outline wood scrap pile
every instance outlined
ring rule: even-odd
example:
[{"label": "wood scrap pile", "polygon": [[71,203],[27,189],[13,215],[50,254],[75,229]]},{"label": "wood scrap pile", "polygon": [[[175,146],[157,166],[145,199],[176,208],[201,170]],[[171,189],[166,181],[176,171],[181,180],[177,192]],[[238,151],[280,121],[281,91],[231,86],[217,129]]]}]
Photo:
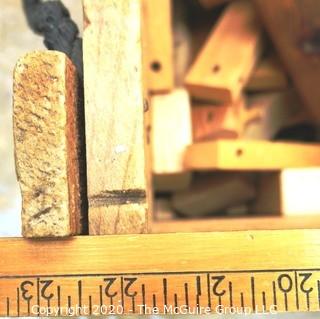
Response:
[{"label": "wood scrap pile", "polygon": [[302,1],[292,0],[281,1],[273,0],[143,0],[144,39],[145,43],[144,53],[146,81],[151,107],[151,129],[153,178],[155,194],[154,208],[157,220],[165,220],[182,217],[258,215],[299,215],[320,213],[320,201],[314,189],[319,188],[320,145],[318,132],[320,91],[317,87],[320,79],[320,19],[320,3],[315,0]]}]

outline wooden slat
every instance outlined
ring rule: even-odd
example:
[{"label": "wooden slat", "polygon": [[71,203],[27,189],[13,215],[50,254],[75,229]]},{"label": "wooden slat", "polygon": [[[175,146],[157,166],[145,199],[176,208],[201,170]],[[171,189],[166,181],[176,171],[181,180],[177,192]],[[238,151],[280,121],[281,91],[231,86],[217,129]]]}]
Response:
[{"label": "wooden slat", "polygon": [[199,170],[280,170],[286,168],[294,168],[312,166],[320,166],[320,144],[285,143],[279,142],[255,141],[231,140],[217,140],[217,141],[198,143],[188,147],[185,154],[185,158],[184,162],[186,169]]},{"label": "wooden slat", "polygon": [[[179,304],[185,305],[185,292],[189,288],[187,302],[194,309],[201,299],[202,307],[212,306],[212,314],[217,313],[217,278],[225,279],[218,288],[228,289],[229,279],[233,284],[233,291],[225,294],[220,303],[224,307],[230,307],[230,300],[241,309],[239,289],[245,294],[245,304],[250,310],[263,308],[262,291],[267,291],[268,305],[272,302],[273,282],[276,282],[277,304],[278,311],[315,311],[319,310],[317,285],[319,281],[320,245],[320,230],[288,230],[286,231],[258,231],[172,234],[77,237],[72,240],[42,241],[15,239],[0,239],[0,316],[35,316],[34,312],[39,310],[38,304],[42,311],[56,311],[60,309],[62,314],[69,313],[69,309],[78,314],[90,314],[90,302],[94,312],[108,313],[110,304],[124,306],[114,310],[118,314],[132,314],[135,306],[135,314],[143,314],[143,304],[151,308],[155,299],[159,308],[159,313],[166,313],[165,305],[174,307],[174,293],[179,292]],[[293,288],[284,299],[281,288],[289,281]],[[303,287],[313,288],[307,303]],[[196,294],[201,283],[202,293]],[[301,296],[299,307],[295,300]],[[201,279],[197,286],[197,278]],[[101,310],[98,305],[104,305]]]},{"label": "wooden slat", "polygon": [[85,103],[87,163],[89,210],[89,229],[91,234],[134,233],[146,232],[146,216],[147,212],[144,140],[144,130],[143,113],[147,106],[143,99],[141,31],[141,8],[139,0],[85,0],[84,5],[85,28],[83,38]]},{"label": "wooden slat", "polygon": [[16,170],[22,193],[22,232],[25,237],[55,237],[68,236],[80,233],[82,229],[81,220],[80,178],[79,159],[79,130],[77,102],[77,86],[76,71],[70,60],[63,53],[47,51],[49,52],[36,52],[28,54],[18,61],[14,73],[14,112],[13,116],[14,126]]},{"label": "wooden slat", "polygon": [[148,62],[147,85],[148,89],[153,92],[160,92],[169,91],[173,88],[174,82],[173,46],[172,18],[171,7],[171,0],[142,0],[143,8],[143,15],[145,31],[145,53],[144,55]]},{"label": "wooden slat", "polygon": [[191,95],[198,98],[206,100],[212,100],[226,103],[230,103],[237,100],[243,88],[246,84],[253,69],[260,55],[262,48],[262,36],[260,27],[256,17],[255,11],[250,1],[240,0],[230,4],[226,9],[209,36],[204,46],[201,50],[186,77],[185,83]]},{"label": "wooden slat", "polygon": [[320,94],[318,87],[320,80],[320,63],[318,38],[319,26],[318,18],[320,14],[319,0],[305,0],[307,1],[294,0],[276,1],[254,0],[264,22],[268,32],[281,58],[283,63],[291,76],[295,85],[301,96],[305,105],[313,115],[315,121],[320,122],[320,110],[319,106]]},{"label": "wooden slat", "polygon": [[245,88],[248,91],[252,92],[273,91],[279,91],[284,90],[289,87],[289,83],[288,78],[284,69],[284,68],[279,60],[274,54],[265,58],[260,62],[256,66],[252,73],[248,82]]},{"label": "wooden slat", "polygon": [[[250,230],[277,230],[300,229],[320,229],[320,218],[317,216],[306,216],[302,215],[300,216],[281,217],[279,216],[270,216],[256,217],[252,216],[248,217],[220,218],[219,217],[213,218],[194,219],[184,220],[162,221],[158,221],[153,224],[151,229],[152,233],[171,233],[192,232],[229,231],[227,232]],[[287,254],[283,255],[287,257]]]},{"label": "wooden slat", "polygon": [[[66,240],[52,241],[48,240],[36,241],[29,241],[21,239],[0,239],[0,255],[3,256],[0,261],[0,276],[10,275],[65,274],[103,274],[160,271],[170,272],[177,271],[201,271],[231,269],[235,270],[252,269],[296,268],[309,267],[318,267],[320,260],[320,230],[288,230],[286,231],[256,231],[178,234],[161,234],[110,236],[90,236],[76,237],[72,240]],[[272,252],[272,258],[266,252]]]}]

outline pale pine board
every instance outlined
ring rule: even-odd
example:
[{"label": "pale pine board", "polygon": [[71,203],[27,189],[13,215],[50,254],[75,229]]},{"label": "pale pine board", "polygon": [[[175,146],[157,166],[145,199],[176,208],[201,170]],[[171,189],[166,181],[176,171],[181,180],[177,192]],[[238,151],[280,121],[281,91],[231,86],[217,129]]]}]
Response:
[{"label": "pale pine board", "polygon": [[84,34],[84,72],[87,162],[89,208],[89,229],[91,234],[134,233],[140,233],[146,231],[146,219],[147,209],[144,140],[144,108],[142,74],[141,15],[141,4],[139,0],[84,0],[85,27]]}]

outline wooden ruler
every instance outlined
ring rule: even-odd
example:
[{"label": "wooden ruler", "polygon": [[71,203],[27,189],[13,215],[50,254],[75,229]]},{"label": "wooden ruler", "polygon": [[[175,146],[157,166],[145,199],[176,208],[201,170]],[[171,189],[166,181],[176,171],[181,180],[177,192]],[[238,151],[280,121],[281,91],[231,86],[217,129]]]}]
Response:
[{"label": "wooden ruler", "polygon": [[49,241],[34,241],[19,239],[0,239],[0,316],[44,316],[128,314],[153,314],[162,313],[173,314],[244,313],[320,311],[320,230],[294,230],[292,231],[271,231],[176,234],[79,237],[72,239]]}]

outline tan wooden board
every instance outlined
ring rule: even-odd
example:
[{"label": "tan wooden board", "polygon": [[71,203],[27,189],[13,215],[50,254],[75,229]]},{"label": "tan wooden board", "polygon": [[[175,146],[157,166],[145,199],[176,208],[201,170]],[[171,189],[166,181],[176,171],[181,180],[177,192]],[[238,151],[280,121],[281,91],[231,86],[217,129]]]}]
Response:
[{"label": "tan wooden board", "polygon": [[141,32],[141,2],[137,0],[123,0],[119,1],[105,0],[86,0],[84,4],[84,12],[85,26],[83,38],[86,133],[87,165],[89,212],[89,230],[91,234],[136,233],[146,232],[147,214],[147,193],[146,168],[144,147],[144,110],[147,110],[147,103],[144,102],[142,76],[143,78]]},{"label": "tan wooden board", "polygon": [[[145,304],[150,309],[155,299],[161,313],[165,312],[165,305],[174,307],[176,299],[179,305],[209,307],[216,313],[219,302],[219,292],[225,290],[219,304],[229,308],[231,299],[234,306],[241,307],[241,303],[253,311],[264,306],[263,291],[267,300],[266,305],[267,311],[272,309],[274,289],[277,295],[277,311],[315,311],[319,309],[317,284],[319,280],[320,246],[320,230],[290,230],[285,231],[263,231],[138,235],[80,237],[58,241],[42,240],[0,239],[0,312],[1,316],[30,316],[41,307],[45,311],[49,305],[54,310],[79,306],[89,312],[89,305],[91,300],[92,310],[100,309],[103,314],[111,304],[121,305],[124,313],[143,313],[138,305]],[[186,286],[188,291],[188,298],[186,302],[185,293]],[[309,293],[307,302],[306,291],[312,288]],[[285,299],[283,290],[288,292]],[[293,289],[283,289],[289,286]]]},{"label": "tan wooden board", "polygon": [[175,233],[198,232],[205,232],[216,231],[223,232],[257,230],[277,230],[300,229],[320,229],[320,218],[317,216],[304,215],[296,216],[275,216],[268,212],[269,215],[262,216],[230,217],[220,217],[184,220],[158,221],[153,223],[151,229],[152,233]]},{"label": "tan wooden board", "polygon": [[286,168],[310,167],[320,166],[320,145],[316,144],[275,142],[261,141],[227,140],[216,140],[216,141],[197,143],[190,146],[186,150],[184,163],[186,169],[193,170],[245,170],[249,171],[274,170],[280,170]]}]

